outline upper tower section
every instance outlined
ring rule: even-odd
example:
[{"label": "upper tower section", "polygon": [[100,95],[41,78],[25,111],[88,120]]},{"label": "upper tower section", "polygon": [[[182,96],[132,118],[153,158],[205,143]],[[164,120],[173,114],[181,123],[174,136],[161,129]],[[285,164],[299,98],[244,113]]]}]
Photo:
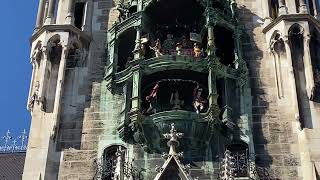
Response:
[{"label": "upper tower section", "polygon": [[[165,127],[174,123],[187,134],[186,139],[194,139],[195,144],[202,144],[209,139],[209,132],[218,132],[214,124],[220,124],[224,129],[233,129],[241,115],[246,114],[245,110],[241,111],[243,105],[239,100],[245,96],[242,90],[247,80],[247,69],[241,53],[240,32],[236,13],[237,6],[235,0],[133,0],[131,1],[120,1],[115,8],[118,19],[108,31],[108,55],[105,79],[108,87],[114,94],[126,94],[126,101],[121,112],[118,130],[121,137],[126,141],[137,142],[148,145],[148,150],[159,151],[160,141]],[[201,145],[193,148],[201,150]],[[235,94],[234,99],[230,98],[231,94]],[[192,131],[186,127],[195,127]],[[158,140],[149,137],[161,137]],[[222,132],[228,135],[228,130]],[[248,138],[243,138],[247,142]]]},{"label": "upper tower section", "polygon": [[[181,1],[177,0],[169,1],[165,0],[159,1],[145,0],[135,1],[120,1],[117,7],[119,18],[108,31],[108,45],[109,49],[108,68],[107,76],[111,77],[111,74],[123,72],[137,62],[142,60],[146,63],[150,63],[150,58],[154,61],[168,59],[182,56],[186,59],[195,62],[214,54],[221,59],[221,64],[234,66],[233,64],[235,60],[234,51],[235,46],[233,33],[234,35],[236,30],[236,20],[234,19],[235,1],[199,1],[191,0]],[[214,38],[215,34],[220,35]]]}]

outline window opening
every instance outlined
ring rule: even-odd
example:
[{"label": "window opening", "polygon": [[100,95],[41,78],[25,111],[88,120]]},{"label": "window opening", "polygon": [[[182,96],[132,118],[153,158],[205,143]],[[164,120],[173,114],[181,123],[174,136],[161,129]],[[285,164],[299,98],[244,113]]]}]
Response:
[{"label": "window opening", "polygon": [[296,12],[299,13],[300,11],[299,6],[300,8],[300,4],[299,0],[295,0],[296,8]]},{"label": "window opening", "polygon": [[82,28],[84,17],[85,3],[83,2],[77,2],[79,3],[75,3],[74,19],[74,23],[77,28],[82,29]]},{"label": "window opening", "polygon": [[141,105],[142,113],[147,115],[152,114],[159,112],[177,110],[191,111],[199,113],[205,112],[208,107],[208,89],[206,79],[207,81],[207,74],[188,71],[184,71],[174,72],[174,70],[170,70],[165,73],[156,73],[145,78],[142,83],[142,87],[146,87],[142,91],[143,100]]},{"label": "window opening", "polygon": [[118,54],[117,52],[118,57],[117,68],[117,72],[118,72],[122,71],[128,67],[130,61],[133,60],[133,55],[132,51],[133,51],[135,47],[136,33],[135,29],[134,28],[130,28],[132,29],[129,29],[125,32],[120,35],[117,48],[118,48]]},{"label": "window opening", "polygon": [[278,17],[279,13],[279,4],[278,0],[271,0],[269,1],[270,5],[270,16],[272,19],[276,19]]},{"label": "window opening", "polygon": [[313,16],[315,15],[314,12],[315,8],[313,2],[313,0],[308,0],[309,13]]},{"label": "window opening", "polygon": [[[118,150],[120,150],[122,151],[126,149],[125,147],[117,145],[114,145],[105,149],[103,156],[103,162],[102,179],[105,180],[113,180],[114,178],[114,171],[116,164],[117,160],[117,156],[116,154]],[[122,159],[125,159],[125,153],[123,153],[122,156],[123,156]]]},{"label": "window opening", "polygon": [[[169,0],[162,0],[164,1],[159,1],[152,4],[146,9],[146,12],[153,21],[153,26],[154,28],[150,37],[150,41],[155,52],[154,56],[158,56],[156,53],[157,50],[163,55],[184,55],[201,57],[204,56],[204,50],[206,47],[205,30],[205,26],[204,7],[197,2],[193,0],[185,0],[183,3],[185,8],[181,8],[181,2],[177,0],[167,1]],[[161,48],[157,49],[158,48],[155,43],[159,43]]]},{"label": "window opening", "polygon": [[216,26],[214,30],[215,37],[216,55],[220,58],[220,62],[225,65],[229,65],[233,66],[235,58],[234,52],[235,54],[234,39],[234,35],[232,31],[225,28],[224,27]]}]

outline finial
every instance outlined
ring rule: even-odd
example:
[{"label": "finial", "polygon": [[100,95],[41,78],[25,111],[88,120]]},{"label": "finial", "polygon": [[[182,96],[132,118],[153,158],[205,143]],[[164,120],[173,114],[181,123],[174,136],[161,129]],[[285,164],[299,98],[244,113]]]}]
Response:
[{"label": "finial", "polygon": [[171,129],[169,134],[164,134],[164,136],[166,139],[170,139],[167,144],[170,148],[169,155],[177,155],[176,148],[177,147],[179,146],[178,138],[180,138],[185,134],[181,133],[177,133],[177,131],[175,127],[175,125],[173,122],[171,125]]},{"label": "finial", "polygon": [[4,137],[3,135],[3,139],[5,140],[5,147],[6,147],[10,139],[12,138],[10,134],[11,134],[11,133],[8,129],[6,133]]},{"label": "finial", "polygon": [[17,138],[21,139],[21,147],[25,147],[26,146],[25,141],[27,140],[28,136],[26,135],[27,133],[25,129],[24,129],[20,136]]}]

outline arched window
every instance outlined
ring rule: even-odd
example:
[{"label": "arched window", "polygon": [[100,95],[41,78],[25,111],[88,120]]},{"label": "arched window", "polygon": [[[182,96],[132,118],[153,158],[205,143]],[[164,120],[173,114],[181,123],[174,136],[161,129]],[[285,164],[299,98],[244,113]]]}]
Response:
[{"label": "arched window", "polygon": [[229,65],[233,66],[234,64],[235,56],[234,51],[235,53],[234,40],[234,35],[233,31],[224,27],[220,26],[215,26],[214,31],[215,38],[216,54],[220,59],[220,62],[223,64],[228,66]]},{"label": "arched window", "polygon": [[55,95],[56,91],[58,74],[61,57],[62,51],[62,46],[60,43],[60,36],[58,35],[54,35],[48,42],[49,53],[48,54],[48,62],[45,76],[45,83],[47,87],[44,89],[46,93],[45,99],[43,99],[45,107],[42,108],[47,112],[53,112],[54,105],[55,99]]},{"label": "arched window", "polygon": [[300,4],[299,0],[295,0],[296,8],[296,12],[299,13],[299,12],[300,8],[299,10]]},{"label": "arched window", "polygon": [[278,0],[270,0],[269,3],[270,11],[269,9],[270,15],[270,16],[272,19],[276,19],[278,17],[279,13],[279,5]]},{"label": "arched window", "polygon": [[83,24],[84,20],[85,10],[86,3],[84,2],[77,2],[76,4],[75,2],[74,11],[74,24],[78,29],[82,29]]},{"label": "arched window", "polygon": [[298,24],[293,24],[289,30],[289,39],[292,59],[292,63],[296,88],[298,104],[299,114],[300,115],[299,119],[301,127],[302,128],[306,127],[305,126],[307,121],[311,115],[309,104],[309,101],[306,89],[306,78],[304,62],[304,31],[303,27]]},{"label": "arched window", "polygon": [[123,156],[122,159],[125,159],[125,152],[126,148],[124,146],[118,145],[113,145],[108,147],[104,150],[102,164],[103,162],[102,180],[112,180],[114,179],[115,171],[114,172],[117,162],[117,152],[122,152],[121,155]]}]

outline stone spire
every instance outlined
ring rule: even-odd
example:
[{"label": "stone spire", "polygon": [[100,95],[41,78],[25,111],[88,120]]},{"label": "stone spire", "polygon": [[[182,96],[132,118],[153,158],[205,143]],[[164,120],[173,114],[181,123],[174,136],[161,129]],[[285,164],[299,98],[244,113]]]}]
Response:
[{"label": "stone spire", "polygon": [[170,149],[168,155],[167,153],[163,153],[162,157],[166,160],[163,165],[162,167],[156,167],[156,171],[158,172],[154,180],[160,180],[163,175],[166,174],[166,169],[170,169],[170,166],[176,166],[177,168],[177,173],[181,179],[186,180],[197,180],[197,178],[193,179],[190,175],[189,168],[190,170],[190,164],[184,165],[181,163],[179,159],[183,157],[183,152],[177,153],[176,149],[179,145],[178,138],[182,138],[183,137],[183,133],[178,133],[175,127],[175,123],[172,123],[170,133],[166,134],[164,134],[164,137],[169,140],[167,144],[168,145]]},{"label": "stone spire", "polygon": [[177,155],[176,148],[177,147],[179,146],[178,138],[182,138],[184,134],[182,133],[177,133],[177,130],[175,129],[175,125],[173,122],[171,125],[171,129],[169,134],[164,134],[164,137],[169,140],[167,144],[170,149],[168,154],[172,156]]}]

